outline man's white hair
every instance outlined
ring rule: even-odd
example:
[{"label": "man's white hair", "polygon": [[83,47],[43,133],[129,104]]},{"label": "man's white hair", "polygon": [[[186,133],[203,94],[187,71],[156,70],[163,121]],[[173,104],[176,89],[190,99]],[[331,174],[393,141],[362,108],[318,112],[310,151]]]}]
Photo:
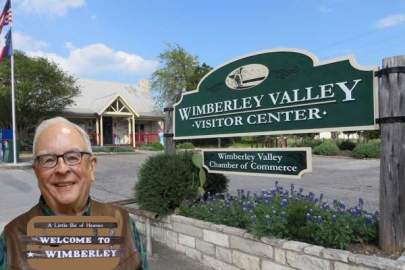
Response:
[{"label": "man's white hair", "polygon": [[85,151],[92,153],[92,150],[89,136],[88,135],[80,126],[71,122],[65,118],[61,117],[53,117],[55,118],[48,119],[41,122],[36,129],[34,137],[33,146],[33,154],[35,158],[37,140],[43,131],[48,127],[52,125],[59,124],[64,124],[67,126],[71,127],[78,132],[81,137],[85,143],[87,148]]}]

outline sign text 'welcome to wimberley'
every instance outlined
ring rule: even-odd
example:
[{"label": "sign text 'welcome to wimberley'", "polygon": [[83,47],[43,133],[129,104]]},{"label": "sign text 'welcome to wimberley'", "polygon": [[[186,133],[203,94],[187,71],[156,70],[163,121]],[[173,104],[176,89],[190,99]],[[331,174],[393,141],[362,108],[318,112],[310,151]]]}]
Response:
[{"label": "sign text 'welcome to wimberley'", "polygon": [[122,226],[120,219],[110,216],[38,216],[31,219],[27,226],[27,235],[22,240],[26,244],[26,248],[23,252],[28,263],[31,269],[49,270],[58,269],[62,270],[71,268],[73,264],[76,270],[92,269],[105,270],[114,269],[118,264],[123,253],[121,245],[125,240],[121,234]]}]

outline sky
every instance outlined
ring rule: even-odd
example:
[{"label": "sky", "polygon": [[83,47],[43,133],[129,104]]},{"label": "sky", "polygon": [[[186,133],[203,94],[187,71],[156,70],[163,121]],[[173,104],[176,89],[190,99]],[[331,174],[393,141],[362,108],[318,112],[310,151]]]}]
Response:
[{"label": "sky", "polygon": [[[166,49],[168,44],[177,44],[206,64],[216,67],[232,59],[257,51],[278,48],[296,48],[308,51],[315,55],[322,61],[344,56],[352,55],[360,66],[373,67],[381,66],[382,58],[397,55],[405,55],[405,0],[252,0],[246,1],[232,0],[113,0],[12,0],[13,18],[13,40],[14,48],[24,51],[27,55],[45,57],[55,62],[64,70],[77,78],[86,79],[106,80],[133,84],[142,79],[150,79],[151,75],[160,65],[158,55]],[[0,0],[2,6],[6,0]]]}]

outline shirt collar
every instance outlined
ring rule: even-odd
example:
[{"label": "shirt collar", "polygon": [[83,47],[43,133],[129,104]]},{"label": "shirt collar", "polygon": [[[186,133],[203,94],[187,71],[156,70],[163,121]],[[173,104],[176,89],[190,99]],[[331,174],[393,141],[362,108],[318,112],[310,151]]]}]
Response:
[{"label": "shirt collar", "polygon": [[[53,211],[47,204],[45,200],[41,194],[38,204],[42,211],[45,216],[53,216],[55,215]],[[83,213],[83,216],[90,216],[91,214],[91,209],[92,201],[90,197],[89,195],[86,206]]]}]

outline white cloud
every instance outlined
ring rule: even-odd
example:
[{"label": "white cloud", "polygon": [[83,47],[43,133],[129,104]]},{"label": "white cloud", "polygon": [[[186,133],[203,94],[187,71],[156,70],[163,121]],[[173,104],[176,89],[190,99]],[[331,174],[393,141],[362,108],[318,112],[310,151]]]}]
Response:
[{"label": "white cloud", "polygon": [[39,51],[47,48],[48,44],[44,41],[38,40],[36,40],[29,36],[19,32],[15,32],[14,34],[13,32],[13,44],[16,49],[24,51]]},{"label": "white cloud", "polygon": [[101,43],[91,44],[78,49],[70,42],[66,42],[66,47],[69,52],[68,56],[66,57],[53,53],[46,52],[47,43],[40,40],[36,40],[29,36],[17,32],[14,35],[15,48],[23,51],[28,55],[34,57],[44,57],[58,64],[62,69],[75,76],[81,78],[97,78],[114,73],[122,74],[126,75],[147,77],[158,67],[158,61],[145,59],[138,55],[122,51],[115,50]]},{"label": "white cloud", "polygon": [[85,0],[17,0],[17,6],[23,10],[28,13],[44,14],[51,15],[56,15],[61,16],[66,15],[69,9],[79,8],[85,5]]},{"label": "white cloud", "polygon": [[400,24],[405,23],[405,14],[394,14],[381,19],[376,22],[376,27],[379,28],[386,28],[396,26]]}]

